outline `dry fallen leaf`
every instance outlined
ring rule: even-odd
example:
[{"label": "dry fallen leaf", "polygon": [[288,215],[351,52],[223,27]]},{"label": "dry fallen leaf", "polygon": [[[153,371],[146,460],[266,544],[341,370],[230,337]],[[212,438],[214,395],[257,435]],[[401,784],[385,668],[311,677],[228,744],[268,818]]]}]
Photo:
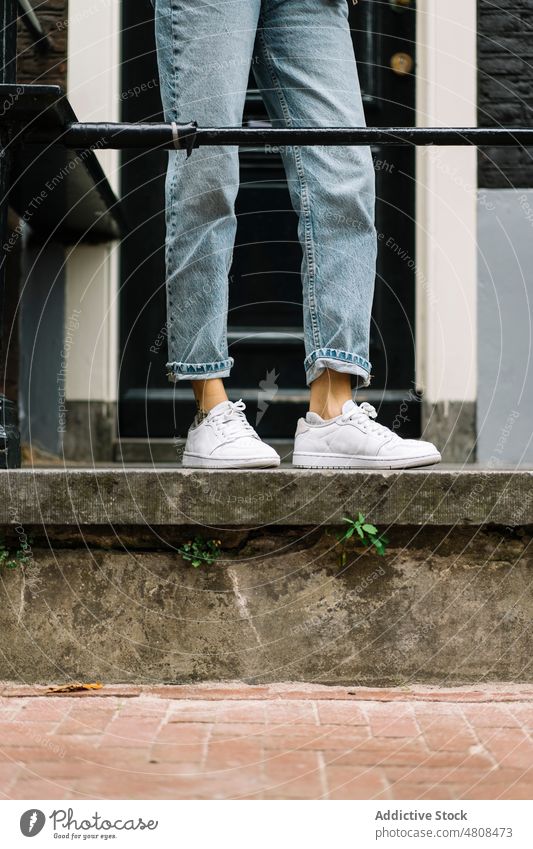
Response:
[{"label": "dry fallen leaf", "polygon": [[72,682],[67,684],[48,687],[46,693],[49,694],[58,694],[67,693],[88,691],[101,689],[103,686],[101,682],[89,683]]}]

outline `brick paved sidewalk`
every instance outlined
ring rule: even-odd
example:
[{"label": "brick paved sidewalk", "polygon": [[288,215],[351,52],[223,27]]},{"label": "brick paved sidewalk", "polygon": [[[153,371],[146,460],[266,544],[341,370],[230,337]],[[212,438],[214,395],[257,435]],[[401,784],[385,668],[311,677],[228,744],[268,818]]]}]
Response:
[{"label": "brick paved sidewalk", "polygon": [[533,687],[515,686],[447,690],[429,689],[368,690],[299,685],[249,687],[237,685],[157,688],[107,687],[95,695],[44,696],[39,688],[0,687],[0,789],[2,798],[23,799],[143,798],[166,799],[274,798],[391,799],[533,799]]}]

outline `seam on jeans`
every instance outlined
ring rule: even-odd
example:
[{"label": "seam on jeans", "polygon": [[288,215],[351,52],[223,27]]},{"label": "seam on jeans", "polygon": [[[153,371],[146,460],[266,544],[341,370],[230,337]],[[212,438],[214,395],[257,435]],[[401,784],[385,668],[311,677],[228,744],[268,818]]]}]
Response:
[{"label": "seam on jeans", "polygon": [[[312,219],[310,213],[309,187],[306,180],[299,146],[293,146],[296,169],[300,187],[301,209],[304,219],[304,254],[306,259],[308,272],[308,288],[307,297],[311,322],[313,341],[314,347],[320,347],[320,332],[317,317],[317,310],[315,286],[316,272],[316,260],[313,237]],[[283,90],[270,55],[263,33],[264,18],[260,16],[257,35],[262,47],[266,62],[275,91],[278,97],[284,118],[289,127],[293,127],[293,124]]]},{"label": "seam on jeans", "polygon": [[[178,8],[176,0],[169,0],[168,8],[170,16],[170,28],[172,57],[173,89],[172,93],[173,103],[170,109],[170,115],[166,116],[166,120],[173,120],[177,121],[179,112],[177,100],[179,91],[178,83],[179,61],[179,43],[177,25]],[[169,151],[168,156],[173,157],[174,167],[170,182],[169,193],[171,200],[171,205],[169,219],[169,225],[166,236],[166,250],[168,254],[166,261],[167,269],[170,264],[171,247],[176,237],[177,207],[173,200],[176,196],[178,157],[178,153]],[[175,291],[176,281],[167,279],[167,295],[168,311],[171,321],[171,326],[168,339],[172,349],[176,341],[172,330],[175,306]]]},{"label": "seam on jeans", "polygon": [[170,0],[169,6],[170,10],[171,22],[172,53],[173,59],[173,80],[174,114],[168,117],[178,122],[178,110],[176,101],[178,90],[178,58],[179,54],[176,22],[178,11],[175,0]]},{"label": "seam on jeans", "polygon": [[[174,156],[174,166],[170,180],[169,189],[169,194],[171,198],[176,198],[177,172],[177,167],[178,163],[174,153],[175,152],[169,151],[169,156]],[[171,203],[170,207],[169,220],[172,236],[176,236],[177,204]],[[168,243],[167,248],[168,250]]]},{"label": "seam on jeans", "polygon": [[[176,230],[176,204],[171,200],[171,208],[170,212],[165,240],[165,266],[167,271],[171,266],[171,255],[174,248],[175,250]],[[169,345],[173,348],[176,340],[173,328],[175,314],[175,290],[176,284],[175,275],[169,277],[167,273],[166,280],[167,307],[170,324],[168,339]],[[174,162],[174,170],[171,179],[169,193],[171,199],[176,195],[175,187],[177,182],[176,165],[178,163]]]}]

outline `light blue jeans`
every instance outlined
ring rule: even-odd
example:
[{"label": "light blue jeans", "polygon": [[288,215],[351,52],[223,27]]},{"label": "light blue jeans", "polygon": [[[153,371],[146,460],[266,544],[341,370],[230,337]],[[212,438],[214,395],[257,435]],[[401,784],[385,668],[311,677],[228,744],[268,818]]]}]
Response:
[{"label": "light blue jeans", "polygon": [[[166,121],[197,121],[200,126],[240,127],[251,66],[274,127],[336,127],[364,126],[365,121],[348,19],[348,0],[155,0],[156,39],[162,98]],[[306,379],[309,385],[326,367],[353,375],[356,386],[370,384],[369,335],[376,263],[376,233],[374,225],[375,179],[369,147],[295,146],[281,150],[292,202],[299,219],[298,233],[303,253],[302,273]],[[238,147],[196,148],[188,160],[182,151],[170,151],[166,184],[166,253],[169,362],[167,366],[170,381],[228,376],[233,362],[227,346],[228,278],[236,229],[234,204],[239,185]]]}]

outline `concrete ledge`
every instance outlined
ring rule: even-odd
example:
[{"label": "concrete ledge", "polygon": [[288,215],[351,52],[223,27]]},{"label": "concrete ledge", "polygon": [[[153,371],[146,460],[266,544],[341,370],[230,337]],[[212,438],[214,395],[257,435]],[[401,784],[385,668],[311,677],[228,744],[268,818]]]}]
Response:
[{"label": "concrete ledge", "polygon": [[[0,475],[0,526],[12,551],[25,539],[31,540],[28,559],[0,574],[0,679],[29,683],[78,680],[150,684],[237,680],[252,683],[290,681],[378,687],[419,683],[445,685],[506,681],[532,683],[533,472],[450,468],[405,472],[307,472],[287,468],[266,472],[197,472],[172,468],[81,468],[10,471]],[[341,564],[333,526],[361,510],[391,539],[385,558],[357,546]],[[201,535],[222,539],[222,557],[213,564],[196,569],[182,559],[178,547],[198,524]]]},{"label": "concrete ledge", "polygon": [[533,524],[533,470],[510,471],[440,467],[436,469],[397,472],[311,471],[284,468],[268,471],[198,471],[169,468],[25,469],[0,473],[0,524],[83,526],[124,525],[135,526],[158,525],[237,527],[336,525],[346,516],[361,511],[381,525],[502,525],[512,527]]},{"label": "concrete ledge", "polygon": [[[388,533],[391,542],[384,557],[356,548],[341,566],[335,536],[324,529],[309,535],[304,528],[225,532],[242,536],[239,546],[224,548],[223,557],[210,567],[192,568],[176,550],[112,548],[87,544],[85,529],[75,545],[33,545],[30,561],[20,568],[2,570],[0,585],[0,679],[29,683],[45,683],[78,680],[111,683],[150,684],[240,680],[250,683],[300,682],[379,687],[394,685],[432,684],[442,686],[488,682],[533,683],[531,581],[533,573],[533,538],[529,530],[507,533],[498,528],[394,527]],[[123,543],[122,529],[116,535]]]}]

